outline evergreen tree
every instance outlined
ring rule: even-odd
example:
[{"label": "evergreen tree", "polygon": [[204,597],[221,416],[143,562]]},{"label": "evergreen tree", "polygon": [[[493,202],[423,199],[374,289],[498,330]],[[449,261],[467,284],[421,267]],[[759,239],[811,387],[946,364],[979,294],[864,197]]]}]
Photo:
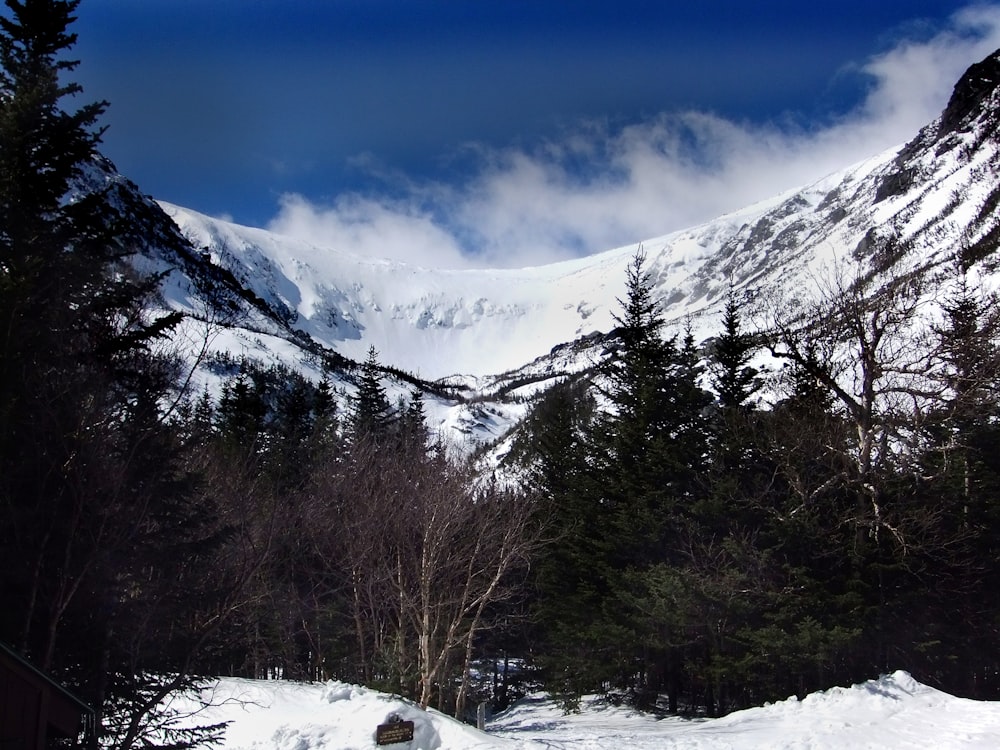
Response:
[{"label": "evergreen tree", "polygon": [[623,344],[622,365],[609,373],[607,394],[614,407],[600,426],[594,448],[610,460],[604,468],[602,499],[616,509],[610,527],[614,532],[613,598],[606,605],[615,615],[619,638],[628,645],[635,675],[630,681],[640,701],[651,701],[659,689],[675,693],[683,666],[683,644],[689,637],[677,626],[700,614],[677,606],[667,620],[643,616],[649,611],[648,593],[662,570],[674,577],[688,565],[701,493],[701,476],[705,471],[710,439],[708,412],[712,397],[700,387],[700,357],[689,329],[679,346],[676,337],[664,338],[664,322],[640,253],[634,258],[627,277],[628,296],[620,322]]},{"label": "evergreen tree", "polygon": [[353,400],[353,409],[349,419],[349,429],[354,439],[368,438],[378,440],[385,437],[393,420],[394,415],[381,379],[381,369],[375,349],[373,345],[369,350],[368,357],[362,365],[356,394]]},{"label": "evergreen tree", "polygon": [[313,400],[313,432],[311,443],[315,458],[317,459],[339,449],[340,439],[338,432],[338,421],[337,406],[329,380],[325,378],[317,385]]},{"label": "evergreen tree", "polygon": [[426,417],[422,392],[414,390],[411,395],[408,403],[401,401],[398,411],[400,415],[399,422],[399,432],[403,450],[411,449],[420,452],[428,450],[431,434],[426,422]]},{"label": "evergreen tree", "polygon": [[532,619],[536,624],[533,633],[538,642],[535,648],[548,690],[566,697],[582,694],[608,677],[606,619],[599,614],[610,593],[607,584],[607,511],[597,502],[587,443],[597,409],[588,379],[570,379],[555,384],[543,394],[520,425],[508,461],[515,460],[525,467],[527,485],[540,496],[537,512],[540,525],[553,529],[553,542],[544,547],[532,568]]},{"label": "evergreen tree", "polygon": [[244,362],[238,375],[223,385],[221,397],[215,415],[216,425],[224,441],[236,451],[252,455],[264,451],[264,437],[268,408],[257,382],[245,371],[247,363]]},{"label": "evergreen tree", "polygon": [[179,317],[150,315],[148,303],[157,279],[140,277],[127,260],[142,231],[128,224],[87,176],[101,134],[94,126],[105,105],[97,102],[69,112],[62,105],[81,88],[64,80],[77,64],[61,57],[76,39],[69,31],[77,0],[6,0],[8,13],[0,19],[0,331],[0,581],[8,605],[0,616],[0,638],[13,643],[38,666],[57,675],[98,711],[99,731],[90,741],[109,747],[128,747],[139,737],[161,697],[188,680],[192,655],[206,638],[201,615],[216,602],[215,577],[194,574],[215,547],[216,521],[211,507],[193,505],[195,482],[185,471],[177,437],[162,408],[178,398],[178,363],[155,351],[154,343],[167,336]]},{"label": "evergreen tree", "polygon": [[752,397],[762,386],[758,371],[749,364],[756,349],[752,336],[743,330],[738,300],[734,290],[730,288],[723,313],[721,334],[714,340],[711,359],[712,385],[716,392],[719,405],[723,411],[744,407]]},{"label": "evergreen tree", "polygon": [[790,382],[789,396],[784,403],[786,407],[803,416],[828,414],[833,410],[834,396],[830,390],[816,374],[823,370],[814,342],[806,342],[801,362],[795,361],[787,363],[788,375]]},{"label": "evergreen tree", "polygon": [[[662,566],[672,569],[681,563],[707,451],[706,411],[711,399],[698,384],[700,373],[696,348],[689,334],[679,348],[676,337],[665,338],[662,314],[641,251],[629,262],[625,293],[616,331],[617,347],[599,372],[599,389],[609,408],[588,420],[581,441],[566,390],[559,394],[563,401],[548,437],[555,449],[546,451],[541,462],[543,483],[557,492],[556,528],[562,530],[540,566],[541,623],[549,644],[549,671],[560,675],[554,687],[577,692],[607,684],[631,687],[642,700],[672,681],[677,667],[670,641],[662,638],[664,622],[639,616],[651,574]],[[545,596],[555,596],[554,603],[545,604]]]},{"label": "evergreen tree", "polygon": [[763,387],[758,370],[749,364],[757,348],[753,337],[743,329],[738,299],[734,290],[730,288],[723,313],[721,333],[712,342],[709,360],[710,382],[716,394],[716,404],[713,414],[710,468],[705,477],[706,500],[703,506],[705,513],[703,520],[720,533],[728,533],[741,524],[753,526],[757,520],[751,517],[759,507],[759,495],[765,491],[774,469],[757,448],[757,433],[761,419],[750,399]]},{"label": "evergreen tree", "polygon": [[[88,211],[63,203],[72,182],[81,175],[86,163],[93,157],[101,134],[94,128],[107,103],[91,103],[72,113],[62,110],[63,99],[81,93],[80,85],[61,81],[79,62],[62,59],[61,54],[75,43],[76,35],[67,31],[80,0],[6,0],[11,16],[0,18],[0,132],[3,141],[0,150],[0,190],[3,226],[2,241],[5,279],[8,283],[40,285],[58,275],[52,272],[72,259],[60,257],[71,243],[79,243],[85,235],[81,228],[89,223]],[[89,258],[90,263],[78,262],[74,270],[94,269],[84,277],[91,281],[102,272],[101,263]],[[45,301],[66,304],[65,297],[52,295]],[[54,268],[44,262],[48,260],[58,261]],[[72,279],[58,279],[69,284]]]},{"label": "evergreen tree", "polygon": [[[67,393],[68,388],[83,396],[105,376],[94,370],[80,310],[89,310],[88,293],[94,293],[106,268],[106,256],[89,257],[82,217],[61,202],[92,153],[98,136],[90,129],[103,107],[90,106],[70,116],[60,109],[61,100],[79,88],[60,84],[59,77],[76,65],[58,58],[75,37],[65,31],[76,3],[32,1],[7,3],[11,16],[0,18],[0,307],[0,427],[3,507],[6,511],[4,549],[14,558],[2,567],[14,579],[27,559],[44,569],[49,554],[39,546],[68,544],[69,540],[54,540],[45,527],[47,514],[63,515],[76,504],[65,470],[80,467],[78,438],[91,421],[78,397]],[[30,571],[24,571],[25,577],[6,586],[26,621],[5,627],[6,637],[25,651],[32,651],[44,669],[55,665],[55,633],[31,644],[45,593],[30,584]]]},{"label": "evergreen tree", "polygon": [[645,257],[637,252],[628,269],[622,316],[616,318],[621,345],[602,370],[605,384],[601,389],[611,408],[598,419],[591,448],[594,465],[603,474],[604,494],[602,502],[614,510],[614,528],[619,540],[617,567],[644,566],[661,561],[677,528],[676,520],[688,511],[707,450],[705,411],[710,400],[697,381],[700,374],[693,340],[688,339],[678,348],[676,336],[665,339],[663,317],[650,280],[644,268]]},{"label": "evergreen tree", "polygon": [[506,461],[515,460],[528,467],[527,483],[546,499],[553,512],[559,513],[564,507],[564,500],[569,500],[585,481],[586,441],[596,414],[596,405],[588,378],[578,378],[557,382],[542,395],[518,427],[518,432]]},{"label": "evergreen tree", "polygon": [[203,446],[210,442],[214,434],[215,426],[215,405],[211,395],[206,387],[192,406],[188,406],[184,418],[186,424],[185,437],[190,446]]},{"label": "evergreen tree", "polygon": [[1000,690],[981,664],[997,659],[995,614],[1000,606],[997,593],[1000,582],[1000,504],[996,500],[1000,486],[1000,310],[996,296],[974,287],[963,272],[952,294],[940,302],[944,320],[933,328],[939,365],[933,372],[943,389],[943,396],[921,423],[923,440],[915,473],[924,479],[911,489],[910,503],[925,510],[919,540],[913,540],[909,566],[920,578],[907,581],[907,593],[899,603],[898,641],[921,643],[919,652],[904,651],[909,667],[926,676],[927,681],[962,694],[985,698]]}]

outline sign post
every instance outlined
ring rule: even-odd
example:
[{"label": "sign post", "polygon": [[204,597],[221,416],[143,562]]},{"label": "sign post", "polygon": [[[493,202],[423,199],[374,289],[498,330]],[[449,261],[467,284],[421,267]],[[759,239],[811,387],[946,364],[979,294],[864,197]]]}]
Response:
[{"label": "sign post", "polygon": [[376,729],[376,744],[380,746],[413,741],[414,734],[414,721],[405,721],[395,714],[390,714],[387,718],[386,723],[378,725]]}]

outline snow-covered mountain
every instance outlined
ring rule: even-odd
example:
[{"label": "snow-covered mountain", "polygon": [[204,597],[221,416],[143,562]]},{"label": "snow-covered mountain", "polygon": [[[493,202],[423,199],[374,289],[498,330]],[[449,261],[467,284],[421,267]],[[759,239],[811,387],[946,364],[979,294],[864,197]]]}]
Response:
[{"label": "snow-covered mountain", "polygon": [[[317,374],[323,365],[358,363],[374,345],[381,362],[405,375],[399,388],[422,387],[438,394],[431,412],[441,427],[479,434],[477,440],[499,435],[524,412],[509,396],[529,394],[547,379],[588,366],[598,358],[624,291],[625,269],[639,243],[574,261],[517,270],[434,270],[351,255],[346,248],[322,248],[283,236],[214,219],[177,206],[159,204],[180,232],[162,229],[164,250],[153,261],[157,268],[173,270],[165,285],[165,303],[215,322],[208,337],[211,348],[286,362]],[[989,268],[994,264],[1000,213],[1000,51],[969,69],[959,82],[945,111],[907,143],[814,183],[699,226],[641,242],[668,321],[678,327],[690,323],[699,339],[715,334],[714,319],[730,287],[788,296],[810,289],[836,266],[854,273],[927,273],[950,264],[958,250]]]}]

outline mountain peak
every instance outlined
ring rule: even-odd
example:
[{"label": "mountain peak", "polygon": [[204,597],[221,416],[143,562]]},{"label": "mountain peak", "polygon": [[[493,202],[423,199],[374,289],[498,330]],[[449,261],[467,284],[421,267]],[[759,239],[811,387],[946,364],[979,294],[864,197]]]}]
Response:
[{"label": "mountain peak", "polygon": [[939,138],[945,135],[969,130],[975,121],[985,118],[988,125],[995,130],[998,124],[997,111],[997,91],[1000,86],[1000,49],[983,60],[970,66],[955,86],[949,102],[942,115],[938,134]]}]

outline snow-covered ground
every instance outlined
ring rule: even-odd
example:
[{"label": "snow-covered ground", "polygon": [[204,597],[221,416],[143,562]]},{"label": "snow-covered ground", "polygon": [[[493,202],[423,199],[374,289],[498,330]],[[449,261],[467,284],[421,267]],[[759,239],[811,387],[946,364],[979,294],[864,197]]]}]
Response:
[{"label": "snow-covered ground", "polygon": [[[580,712],[567,714],[543,696],[529,697],[489,722],[485,734],[434,711],[422,711],[408,701],[344,683],[309,684],[222,679],[203,694],[214,703],[192,720],[200,723],[231,721],[222,749],[323,750],[376,750],[375,729],[392,715],[414,723],[414,741],[383,746],[391,750],[636,750],[781,749],[838,750],[845,748],[877,748],[881,750],[970,748],[983,750],[1000,748],[1000,703],[960,699],[921,684],[903,671],[851,687],[839,688],[738,712],[716,720],[660,719],[591,699],[583,701]],[[177,699],[173,707],[188,710],[194,703]]]}]

